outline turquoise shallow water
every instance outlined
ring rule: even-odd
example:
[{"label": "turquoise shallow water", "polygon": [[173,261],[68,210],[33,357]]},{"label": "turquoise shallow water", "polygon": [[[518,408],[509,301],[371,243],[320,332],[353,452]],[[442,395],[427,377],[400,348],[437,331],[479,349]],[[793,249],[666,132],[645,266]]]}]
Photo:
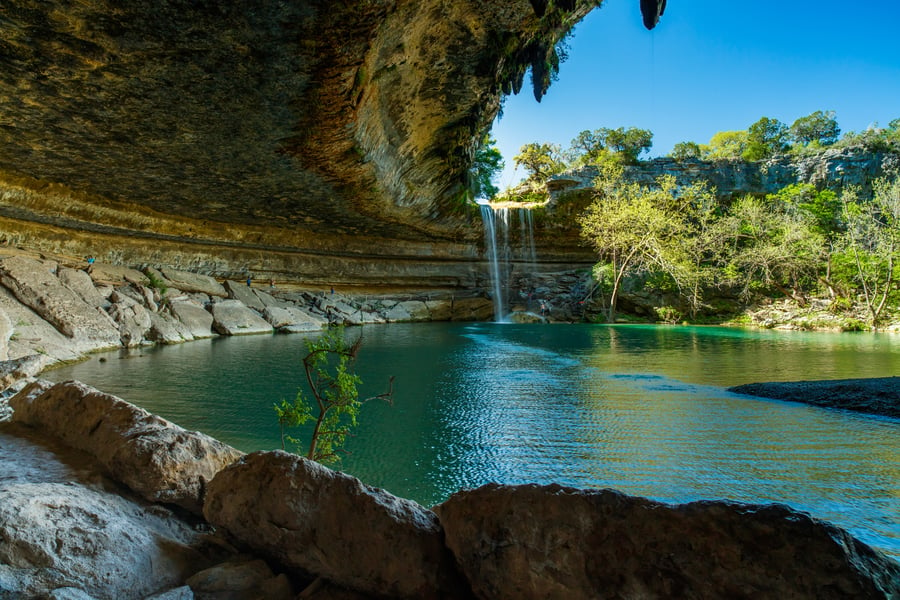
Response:
[{"label": "turquoise shallow water", "polygon": [[[347,331],[366,336],[357,367],[367,395],[383,391],[389,374],[396,377],[394,406],[374,402],[364,407],[357,436],[350,440],[342,468],[369,483],[431,506],[458,489],[488,483],[554,482],[581,487],[608,487],[669,502],[722,498],[754,502],[782,502],[845,527],[868,543],[900,559],[900,421],[730,394],[724,387],[756,381],[888,376],[900,374],[900,336],[782,332],[703,327],[478,324],[377,325]],[[191,429],[200,429],[245,451],[279,447],[278,428],[271,405],[282,398],[291,398],[302,381],[303,336],[295,335],[218,339],[175,346],[93,356],[89,361],[49,373],[56,380],[75,378],[120,396]]]}]

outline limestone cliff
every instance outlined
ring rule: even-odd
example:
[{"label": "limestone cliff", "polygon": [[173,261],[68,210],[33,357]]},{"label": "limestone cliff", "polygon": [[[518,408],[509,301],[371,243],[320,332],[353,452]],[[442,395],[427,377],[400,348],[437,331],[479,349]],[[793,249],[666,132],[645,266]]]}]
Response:
[{"label": "limestone cliff", "polygon": [[536,69],[535,95],[543,94],[555,63],[554,43],[599,2],[587,0],[535,3],[520,1],[379,0],[350,2],[252,0],[232,5],[177,1],[145,3],[96,0],[60,3],[13,0],[0,4],[0,230],[17,243],[26,238],[49,250],[104,253],[104,258],[134,263],[149,251],[165,262],[208,271],[270,270],[299,273],[300,278],[337,269],[321,256],[347,257],[346,279],[364,278],[373,262],[404,263],[397,285],[413,280],[445,285],[467,284],[477,252],[471,214],[457,214],[474,143],[497,114],[502,93],[520,89],[527,67]]}]

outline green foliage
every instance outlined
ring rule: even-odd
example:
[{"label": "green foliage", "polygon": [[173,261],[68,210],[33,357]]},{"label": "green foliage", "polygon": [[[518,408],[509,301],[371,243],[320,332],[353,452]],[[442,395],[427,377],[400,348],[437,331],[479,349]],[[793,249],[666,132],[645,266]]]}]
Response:
[{"label": "green foliage", "polygon": [[701,146],[701,150],[705,159],[710,160],[729,160],[740,159],[745,151],[749,142],[747,131],[742,130],[738,131],[726,131],[718,132],[712,136],[708,145]]},{"label": "green foliage", "polygon": [[157,289],[162,296],[167,292],[167,287],[164,281],[156,276],[152,271],[148,270],[146,276],[149,282],[148,285],[150,288]]},{"label": "green foliage", "polygon": [[714,198],[704,184],[678,189],[672,176],[661,176],[653,187],[623,180],[621,167],[606,164],[595,183],[596,198],[579,220],[582,236],[597,251],[600,262],[594,271],[595,279],[610,288],[607,320],[614,321],[617,299],[624,278],[644,274],[665,274],[673,281],[676,288],[691,296],[701,277],[694,254],[698,250],[692,245],[697,236],[698,224],[707,218],[703,215],[714,202]]},{"label": "green foliage", "polygon": [[877,329],[885,315],[888,306],[900,300],[896,283],[900,276],[900,198],[900,179],[876,181],[873,199],[869,202],[859,202],[856,190],[846,190],[842,195],[843,218],[847,228],[841,239],[841,249],[838,260],[842,272],[860,289],[870,316],[870,325]]},{"label": "green foliage", "polygon": [[678,309],[670,306],[662,306],[655,309],[656,314],[660,321],[669,324],[675,324],[681,319],[682,315]]},{"label": "green foliage", "polygon": [[496,141],[489,134],[485,134],[475,152],[474,159],[469,175],[471,197],[475,199],[489,199],[495,196],[499,190],[494,183],[496,177],[504,167],[503,157],[496,145]]},{"label": "green foliage", "polygon": [[691,159],[700,159],[703,153],[700,145],[691,141],[681,142],[674,145],[673,149],[670,155],[675,161],[681,161]]},{"label": "green foliage", "polygon": [[517,166],[522,166],[528,173],[528,181],[543,183],[553,175],[565,170],[566,165],[563,159],[558,145],[546,143],[530,143],[521,147],[518,155],[513,158]]},{"label": "green foliage", "polygon": [[742,154],[743,160],[752,161],[767,159],[786,152],[789,147],[788,140],[788,129],[786,125],[776,119],[772,119],[768,117],[763,117],[750,126],[747,133],[747,146]]},{"label": "green foliage", "polygon": [[652,132],[634,127],[625,128],[620,127],[615,129],[607,128],[600,128],[592,131],[586,130],[581,132],[572,141],[566,155],[572,166],[582,166],[588,164],[593,164],[610,156],[614,156],[616,161],[626,164],[637,164],[640,154],[648,152],[652,146]]},{"label": "green foliage", "polygon": [[346,439],[357,425],[359,410],[364,402],[376,398],[391,401],[393,391],[363,400],[358,399],[358,386],[362,383],[360,377],[353,373],[351,368],[361,346],[361,336],[352,344],[347,344],[341,327],[327,332],[317,339],[306,341],[307,354],[302,360],[309,391],[308,397],[299,389],[292,404],[283,399],[280,404],[273,406],[279,421],[283,449],[286,440],[299,446],[300,442],[295,438],[285,435],[285,429],[300,426],[310,421],[314,423],[306,456],[310,460],[321,462],[338,460]]},{"label": "green foliage", "polygon": [[836,120],[834,111],[824,112],[820,110],[807,116],[799,118],[790,126],[790,135],[796,143],[806,146],[814,143],[821,146],[828,146],[834,144],[840,138],[840,129]]}]

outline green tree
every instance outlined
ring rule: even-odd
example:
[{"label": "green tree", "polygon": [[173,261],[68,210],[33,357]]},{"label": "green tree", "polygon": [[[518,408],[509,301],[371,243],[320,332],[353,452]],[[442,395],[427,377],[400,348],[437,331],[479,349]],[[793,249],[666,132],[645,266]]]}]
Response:
[{"label": "green tree", "polygon": [[799,118],[790,126],[790,136],[798,143],[804,145],[815,144],[825,146],[834,144],[840,138],[840,129],[836,120],[834,111],[824,112],[820,110],[807,116]]},{"label": "green tree", "polygon": [[489,134],[485,134],[475,152],[473,164],[470,170],[470,188],[472,197],[477,199],[482,198],[488,199],[493,197],[500,191],[494,183],[496,177],[504,167],[503,157],[496,145],[496,141]]},{"label": "green tree", "polygon": [[566,165],[560,153],[560,148],[557,144],[541,143],[530,143],[521,147],[518,155],[513,158],[517,166],[522,166],[528,173],[528,180],[537,183],[542,183],[546,181],[552,176],[564,170]]},{"label": "green tree", "polygon": [[347,437],[357,425],[358,414],[363,403],[376,398],[391,401],[393,377],[389,380],[390,385],[389,392],[360,401],[357,387],[362,383],[361,378],[352,372],[352,365],[358,354],[362,341],[362,335],[352,344],[348,344],[344,337],[343,328],[339,327],[327,332],[317,339],[306,341],[307,354],[302,360],[309,392],[309,398],[299,389],[293,402],[283,401],[274,407],[280,427],[282,446],[284,450],[286,440],[298,446],[300,441],[286,434],[286,429],[313,421],[313,430],[311,434],[306,457],[317,462],[325,462],[337,460]]},{"label": "green tree", "polygon": [[747,147],[748,143],[748,132],[744,130],[737,131],[724,131],[714,134],[707,145],[700,147],[703,154],[703,158],[710,160],[723,160],[740,159]]},{"label": "green tree", "polygon": [[875,182],[873,199],[869,202],[859,202],[856,190],[847,190],[842,194],[843,216],[846,223],[846,231],[843,238],[844,251],[854,267],[854,280],[862,295],[870,316],[870,324],[874,329],[880,325],[890,301],[897,300],[897,270],[900,263],[900,179],[889,180],[881,179]]},{"label": "green tree", "polygon": [[788,148],[788,129],[786,125],[778,120],[767,117],[762,117],[748,128],[747,146],[742,154],[743,160],[752,161],[762,160],[784,153]]},{"label": "green tree", "polygon": [[820,281],[827,287],[832,298],[839,295],[832,277],[832,257],[836,249],[836,245],[844,229],[842,217],[842,202],[834,191],[828,189],[818,190],[814,185],[806,183],[790,184],[775,194],[770,195],[766,198],[781,210],[789,212],[802,212],[809,218],[809,227],[825,241],[825,255],[824,272],[820,274]]},{"label": "green tree", "polygon": [[824,243],[821,235],[817,233],[810,217],[802,212],[788,210],[770,201],[747,196],[734,203],[720,224],[721,237],[729,251],[723,255],[726,277],[734,283],[742,283],[745,294],[755,289],[759,291],[776,290],[805,304],[805,291],[816,278],[824,250]]},{"label": "green tree", "polygon": [[599,129],[595,132],[605,148],[621,157],[624,163],[631,165],[638,163],[640,154],[648,152],[652,147],[653,134],[648,130],[632,127],[619,127],[614,129],[606,128]]},{"label": "green tree", "polygon": [[573,166],[582,166],[586,164],[594,163],[606,149],[603,139],[600,135],[600,130],[583,130],[571,141],[569,149],[566,156]]},{"label": "green tree", "polygon": [[701,146],[695,142],[689,141],[676,143],[671,153],[670,152],[670,157],[677,161],[681,161],[691,159],[697,159],[701,158],[702,154]]},{"label": "green tree", "polygon": [[[595,278],[599,281],[609,279],[610,294],[606,319],[614,321],[617,302],[623,280],[627,277],[647,273],[661,273],[671,278],[681,290],[687,289],[696,278],[690,253],[691,219],[694,214],[689,200],[685,200],[671,175],[660,177],[654,186],[645,186],[623,179],[621,166],[606,164],[595,183],[596,197],[579,220],[582,236],[597,252],[601,261],[594,268]],[[703,196],[704,202],[712,198],[703,186],[691,186],[687,195]]]}]

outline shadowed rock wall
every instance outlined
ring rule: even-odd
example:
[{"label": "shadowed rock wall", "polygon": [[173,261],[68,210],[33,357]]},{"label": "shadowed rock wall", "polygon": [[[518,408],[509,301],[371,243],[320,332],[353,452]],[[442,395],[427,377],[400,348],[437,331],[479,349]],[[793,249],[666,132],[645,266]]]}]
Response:
[{"label": "shadowed rock wall", "polygon": [[[230,6],[179,0],[149,3],[96,0],[58,3],[11,0],[0,7],[0,233],[49,250],[99,254],[120,247],[123,261],[151,252],[167,254],[171,262],[200,269],[220,256],[234,270],[272,256],[271,270],[298,270],[300,277],[335,268],[319,258],[361,255],[370,263],[404,263],[398,256],[429,257],[439,266],[415,261],[392,283],[468,284],[480,237],[475,214],[461,205],[474,144],[497,114],[502,93],[519,89],[528,65],[551,66],[553,44],[598,2],[585,0],[550,4],[539,11],[525,1],[380,0],[353,2],[251,0]],[[363,276],[372,269],[348,259],[348,280]],[[390,284],[390,267],[372,276]]]}]

